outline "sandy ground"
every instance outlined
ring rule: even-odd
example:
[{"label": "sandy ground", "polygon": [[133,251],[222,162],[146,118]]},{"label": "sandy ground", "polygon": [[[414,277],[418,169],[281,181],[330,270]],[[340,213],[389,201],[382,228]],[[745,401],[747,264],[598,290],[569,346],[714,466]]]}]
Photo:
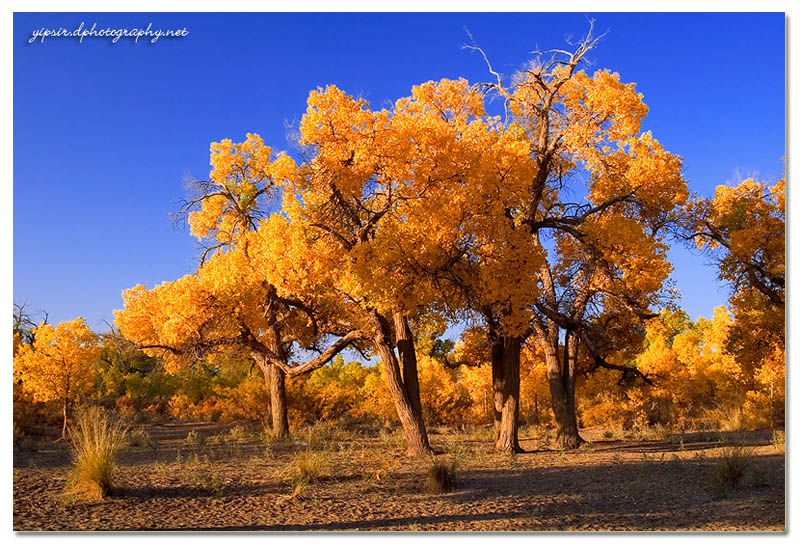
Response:
[{"label": "sandy ground", "polygon": [[[576,451],[549,450],[549,439],[523,431],[521,445],[530,452],[512,457],[494,454],[486,434],[433,433],[430,438],[442,461],[458,460],[456,491],[428,494],[422,486],[432,461],[406,458],[400,433],[353,436],[340,430],[295,441],[265,445],[255,437],[226,438],[228,427],[215,424],[173,424],[146,427],[156,446],[125,447],[120,453],[115,492],[99,503],[68,500],[62,493],[71,464],[65,443],[41,442],[36,447],[14,447],[14,530],[201,530],[234,531],[480,530],[487,531],[596,530],[785,530],[785,447],[771,444],[769,433],[750,433],[733,439],[722,434],[695,433],[662,440],[609,440],[602,430],[581,433],[592,443]],[[719,489],[713,479],[723,444],[744,441],[753,451],[747,474],[737,490]],[[322,464],[321,479],[295,492],[289,478],[294,454],[307,453]],[[206,440],[201,444],[186,439],[192,429]]]}]

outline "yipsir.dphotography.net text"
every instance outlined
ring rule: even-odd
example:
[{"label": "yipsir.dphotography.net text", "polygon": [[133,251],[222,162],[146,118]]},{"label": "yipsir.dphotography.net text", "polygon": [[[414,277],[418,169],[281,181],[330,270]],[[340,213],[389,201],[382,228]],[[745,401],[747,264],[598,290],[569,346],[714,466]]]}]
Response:
[{"label": "yipsir.dphotography.net text", "polygon": [[44,27],[34,30],[28,40],[28,44],[37,42],[44,43],[47,38],[68,38],[77,39],[80,44],[86,38],[109,38],[114,45],[122,38],[129,38],[136,44],[141,39],[154,45],[160,38],[182,38],[190,34],[186,27],[175,29],[153,29],[152,23],[148,23],[146,27],[138,28],[120,28],[102,27],[93,22],[90,28],[83,20],[75,29],[69,30],[63,27],[50,29]]}]

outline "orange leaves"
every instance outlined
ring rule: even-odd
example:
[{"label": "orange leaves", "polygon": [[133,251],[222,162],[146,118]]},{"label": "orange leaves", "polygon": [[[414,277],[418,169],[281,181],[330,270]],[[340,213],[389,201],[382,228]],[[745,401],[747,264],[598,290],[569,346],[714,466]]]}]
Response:
[{"label": "orange leaves", "polygon": [[209,181],[195,181],[198,194],[189,202],[185,211],[192,235],[200,239],[209,238],[225,246],[236,245],[246,232],[255,228],[255,223],[262,213],[263,203],[274,195],[277,187],[285,183],[287,179],[295,176],[295,162],[283,152],[273,159],[271,147],[266,146],[258,135],[248,133],[245,142],[234,144],[229,138],[211,145],[211,161],[212,169]]},{"label": "orange leaves", "polygon": [[21,380],[23,389],[32,395],[34,400],[42,402],[57,400],[71,401],[91,388],[94,375],[93,365],[102,351],[96,335],[89,329],[83,318],[61,323],[55,327],[48,324],[43,324],[33,330],[35,345],[22,344],[14,358],[14,374],[16,379]]},{"label": "orange leaves", "polygon": [[[735,318],[726,330],[725,344],[736,357],[736,362],[744,372],[761,377],[762,371],[772,371],[766,375],[779,379],[785,369],[784,353],[785,339],[785,178],[770,187],[753,179],[747,179],[734,187],[718,186],[713,201],[697,197],[685,207],[688,233],[694,235],[696,244],[718,260],[719,277],[732,285],[734,292],[729,301]],[[764,392],[753,391],[754,400],[748,402],[751,409],[767,401],[773,406],[775,399],[782,400],[782,384],[777,392],[774,382],[769,382],[770,395],[767,399]],[[766,389],[767,385],[761,381],[760,389]]]}]

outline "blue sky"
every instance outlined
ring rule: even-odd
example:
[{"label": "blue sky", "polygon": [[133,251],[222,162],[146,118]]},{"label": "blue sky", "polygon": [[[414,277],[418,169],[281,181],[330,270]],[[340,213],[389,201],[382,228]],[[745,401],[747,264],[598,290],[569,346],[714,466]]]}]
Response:
[{"label": "blue sky", "polygon": [[[464,77],[474,82],[489,79],[482,58],[461,48],[467,40],[465,25],[490,57],[496,69],[507,74],[524,63],[534,48],[564,47],[568,35],[576,37],[587,31],[587,15],[595,18],[597,31],[610,31],[590,57],[595,67],[620,72],[623,81],[636,83],[651,111],[644,124],[669,151],[684,157],[684,174],[692,190],[710,197],[715,186],[757,171],[765,179],[781,178],[785,150],[785,19],[783,14],[537,14],[144,14],[16,13],[13,26],[14,300],[34,310],[47,310],[52,323],[83,316],[95,330],[113,320],[113,309],[121,307],[121,291],[139,283],[151,286],[194,271],[197,252],[187,230],[175,230],[168,216],[184,193],[185,175],[208,176],[209,143],[226,138],[242,140],[246,132],[258,132],[274,149],[291,151],[286,127],[300,120],[309,90],[332,83],[379,106],[408,94],[412,85],[432,79]],[[714,307],[726,302],[728,295],[703,257],[675,247],[671,253],[683,307],[693,316],[710,316]],[[116,45],[103,38],[51,38],[28,44],[32,31],[42,28],[76,28],[82,21],[99,27],[188,29],[187,37],[135,43],[123,37]]]}]

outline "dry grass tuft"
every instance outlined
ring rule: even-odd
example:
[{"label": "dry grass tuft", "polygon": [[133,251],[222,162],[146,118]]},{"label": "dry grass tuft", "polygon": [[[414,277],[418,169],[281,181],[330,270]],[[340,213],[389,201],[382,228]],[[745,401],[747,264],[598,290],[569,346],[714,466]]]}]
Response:
[{"label": "dry grass tuft", "polygon": [[425,490],[429,493],[439,493],[451,491],[456,488],[456,473],[458,465],[458,460],[454,457],[450,464],[440,460],[434,460],[429,467],[424,483]]},{"label": "dry grass tuft", "polygon": [[284,477],[292,486],[294,495],[299,494],[307,485],[315,483],[331,474],[331,464],[324,453],[313,451],[309,449],[296,453],[283,472]]},{"label": "dry grass tuft", "polygon": [[158,447],[146,429],[140,427],[127,432],[127,442],[129,447],[142,447],[154,450]]},{"label": "dry grass tuft", "polygon": [[204,445],[207,439],[202,434],[195,430],[191,430],[187,435],[186,440],[189,445],[196,447],[200,447]]},{"label": "dry grass tuft", "polygon": [[742,445],[730,445],[722,448],[718,464],[714,469],[712,476],[713,485],[717,491],[722,493],[739,488],[748,470],[752,465],[752,449]]},{"label": "dry grass tuft", "polygon": [[78,419],[75,426],[70,428],[70,440],[72,444],[73,469],[69,475],[65,491],[68,496],[92,500],[101,500],[111,490],[113,483],[113,477],[116,467],[115,461],[116,453],[126,438],[126,429],[119,423],[109,419],[101,409],[93,408],[84,412]]}]

